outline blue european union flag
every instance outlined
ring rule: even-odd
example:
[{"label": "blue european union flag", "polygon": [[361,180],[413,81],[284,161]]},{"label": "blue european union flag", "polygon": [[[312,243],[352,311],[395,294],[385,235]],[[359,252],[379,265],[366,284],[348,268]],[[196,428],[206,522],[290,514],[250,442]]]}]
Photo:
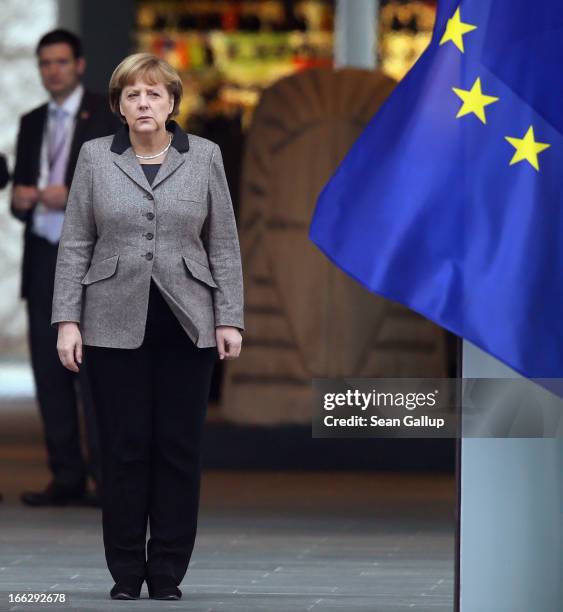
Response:
[{"label": "blue european union flag", "polygon": [[310,238],[335,264],[372,291],[403,304],[470,341],[529,378],[563,378],[563,3],[559,0],[461,0],[440,2],[433,37],[427,50],[363,132],[320,195],[310,229]]}]

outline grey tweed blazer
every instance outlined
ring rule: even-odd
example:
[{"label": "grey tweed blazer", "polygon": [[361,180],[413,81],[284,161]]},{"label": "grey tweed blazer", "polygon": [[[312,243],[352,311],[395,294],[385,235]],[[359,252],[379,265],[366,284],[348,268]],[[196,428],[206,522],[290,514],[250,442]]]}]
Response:
[{"label": "grey tweed blazer", "polygon": [[198,347],[216,346],[215,326],[228,325],[243,329],[243,279],[237,230],[219,147],[207,139],[187,134],[173,121],[167,127],[173,134],[172,144],[151,186],[134,154],[126,125],[116,135],[87,141],[81,148],[69,195],[57,259],[51,325],[66,321],[78,321],[84,345],[120,348],[140,347],[144,337],[151,277],[188,335]]}]

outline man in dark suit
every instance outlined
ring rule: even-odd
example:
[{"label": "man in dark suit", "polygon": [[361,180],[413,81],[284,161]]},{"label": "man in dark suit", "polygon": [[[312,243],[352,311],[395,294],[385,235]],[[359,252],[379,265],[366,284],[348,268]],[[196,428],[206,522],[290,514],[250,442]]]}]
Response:
[{"label": "man in dark suit", "polygon": [[[22,493],[22,502],[34,506],[81,504],[87,499],[87,474],[91,475],[98,487],[100,470],[96,427],[86,369],[82,368],[78,376],[62,366],[57,353],[57,330],[50,325],[56,258],[68,193],[80,148],[85,141],[114,133],[120,125],[111,113],[106,99],[85,90],[80,81],[85,69],[80,39],[69,31],[58,29],[44,35],[39,42],[36,51],[41,79],[50,96],[50,101],[21,117],[13,182],[11,212],[25,223],[21,295],[27,302],[29,344],[38,402],[42,418],[52,479],[44,491]],[[78,397],[82,399],[87,430],[89,465],[84,461],[80,447]]]},{"label": "man in dark suit", "polygon": [[[9,180],[9,173],[6,158],[4,154],[0,154],[0,189],[3,189],[8,184]],[[3,496],[0,492],[0,502],[4,501],[3,500]]]}]

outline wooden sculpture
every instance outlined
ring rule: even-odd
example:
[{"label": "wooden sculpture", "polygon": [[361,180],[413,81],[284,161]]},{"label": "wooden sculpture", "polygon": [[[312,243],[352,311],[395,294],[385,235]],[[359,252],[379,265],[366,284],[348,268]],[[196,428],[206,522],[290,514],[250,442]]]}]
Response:
[{"label": "wooden sculpture", "polygon": [[[361,131],[393,89],[395,82],[379,71],[312,69],[282,79],[265,91],[256,110],[248,136],[243,168],[239,229],[244,266],[246,327],[241,358],[227,364],[221,412],[230,421],[258,424],[310,423],[312,400],[311,379],[315,377],[444,377],[446,364],[444,331],[402,306],[372,294],[329,262],[308,238],[308,229],[318,194]],[[353,216],[354,194],[350,192],[350,212]]]}]

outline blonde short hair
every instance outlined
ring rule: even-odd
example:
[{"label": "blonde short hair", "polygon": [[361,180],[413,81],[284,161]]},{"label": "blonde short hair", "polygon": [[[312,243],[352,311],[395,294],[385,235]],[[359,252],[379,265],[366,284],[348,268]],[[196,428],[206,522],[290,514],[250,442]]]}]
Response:
[{"label": "blonde short hair", "polygon": [[182,80],[176,70],[167,62],[150,53],[137,53],[128,56],[116,67],[110,79],[109,86],[109,102],[112,112],[125,121],[120,112],[119,104],[122,91],[126,86],[134,83],[138,78],[142,78],[151,84],[163,83],[168,92],[174,99],[174,105],[168,120],[178,114],[183,92]]}]

